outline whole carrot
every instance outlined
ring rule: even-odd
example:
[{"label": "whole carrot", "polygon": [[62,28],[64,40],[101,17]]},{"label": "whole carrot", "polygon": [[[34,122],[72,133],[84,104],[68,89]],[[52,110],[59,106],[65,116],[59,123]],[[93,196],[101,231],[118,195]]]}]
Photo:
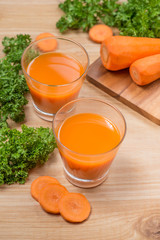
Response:
[{"label": "whole carrot", "polygon": [[127,68],[135,61],[141,58],[142,58],[156,54],[160,53],[160,39],[156,38],[135,37],[123,36],[112,36],[104,41],[101,45],[100,56],[101,54],[101,59],[103,64],[106,69],[114,71]]}]

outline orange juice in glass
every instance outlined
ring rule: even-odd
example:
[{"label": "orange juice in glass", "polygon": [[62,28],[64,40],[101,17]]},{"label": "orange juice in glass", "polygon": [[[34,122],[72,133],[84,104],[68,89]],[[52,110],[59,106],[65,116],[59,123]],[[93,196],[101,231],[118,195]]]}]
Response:
[{"label": "orange juice in glass", "polygon": [[[21,64],[22,62],[22,67],[26,80],[28,86],[32,97],[33,106],[37,114],[42,118],[46,120],[52,121],[54,115],[62,106],[68,102],[77,98],[82,85],[86,75],[89,63],[88,55],[85,49],[78,43],[68,39],[55,37],[49,37],[34,42],[26,48],[23,54]],[[52,50],[52,48],[48,50],[43,49],[43,44],[47,44],[48,40],[50,44],[53,41],[57,41]]]},{"label": "orange juice in glass", "polygon": [[64,164],[64,171],[67,178],[70,182],[78,186],[87,188],[96,186],[102,183],[107,177],[110,166],[118,150],[120,145],[124,138],[126,130],[126,124],[123,116],[118,109],[107,103],[96,99],[85,98],[72,101],[67,104],[60,109],[55,116],[53,123],[53,130],[56,137],[58,148]]}]

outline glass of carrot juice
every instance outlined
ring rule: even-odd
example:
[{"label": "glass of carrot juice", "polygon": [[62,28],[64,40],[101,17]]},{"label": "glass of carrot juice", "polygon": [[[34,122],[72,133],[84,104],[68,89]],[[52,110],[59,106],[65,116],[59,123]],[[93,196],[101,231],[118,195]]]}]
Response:
[{"label": "glass of carrot juice", "polygon": [[112,162],[125,136],[126,130],[126,123],[124,118],[120,111],[108,103],[100,100],[89,98],[83,98],[81,99],[73,100],[62,107],[56,114],[53,121],[53,131],[56,138],[57,145],[64,164],[64,172],[67,178],[71,183],[80,187],[88,188],[96,186],[102,183],[106,179]]},{"label": "glass of carrot juice", "polygon": [[86,75],[89,64],[89,59],[88,55],[86,51],[82,45],[72,40],[59,37],[49,37],[34,42],[27,47],[23,53],[21,62],[24,75],[32,97],[33,106],[38,116],[48,121],[52,121],[55,114],[62,106],[68,102],[77,98],[82,85]]}]

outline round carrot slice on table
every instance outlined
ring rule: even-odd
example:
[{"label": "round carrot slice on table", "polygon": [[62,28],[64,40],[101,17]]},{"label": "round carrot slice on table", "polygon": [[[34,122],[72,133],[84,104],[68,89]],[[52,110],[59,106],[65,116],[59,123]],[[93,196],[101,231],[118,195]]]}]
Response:
[{"label": "round carrot slice on table", "polygon": [[109,26],[102,24],[96,24],[98,25],[94,25],[89,31],[89,36],[92,41],[99,43],[101,43],[106,39],[112,36],[113,34],[112,30]]},{"label": "round carrot slice on table", "polygon": [[57,47],[57,40],[53,38],[51,39],[46,39],[43,38],[52,37],[56,37],[53,34],[49,33],[42,33],[38,35],[35,40],[37,41],[38,40],[43,39],[45,40],[43,40],[37,43],[38,48],[42,51],[45,52],[47,52],[55,50]]},{"label": "round carrot slice on table", "polygon": [[87,219],[90,213],[91,209],[90,203],[88,201],[85,196],[79,193],[68,193],[61,198],[59,202],[59,209],[60,213],[64,219],[70,222],[81,222]]},{"label": "round carrot slice on table", "polygon": [[45,211],[50,213],[59,214],[59,201],[64,195],[68,193],[67,189],[63,186],[59,184],[50,183],[46,185],[40,192],[39,198],[39,202],[41,206]]},{"label": "round carrot slice on table", "polygon": [[42,188],[46,186],[49,183],[53,183],[60,184],[58,180],[57,179],[50,176],[41,176],[39,177],[32,182],[31,187],[31,193],[32,197],[36,200],[39,201],[39,194]]}]

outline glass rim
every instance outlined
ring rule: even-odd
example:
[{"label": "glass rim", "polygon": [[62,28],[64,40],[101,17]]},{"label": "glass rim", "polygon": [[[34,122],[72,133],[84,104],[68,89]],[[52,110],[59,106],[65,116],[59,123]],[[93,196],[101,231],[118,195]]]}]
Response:
[{"label": "glass rim", "polygon": [[[61,87],[71,85],[71,84],[76,82],[83,77],[87,73],[89,66],[90,61],[89,60],[89,56],[86,50],[81,44],[74,40],[67,38],[55,36],[56,37],[52,36],[54,37],[48,37],[38,40],[32,42],[24,51],[21,58],[21,64],[23,72],[25,72],[25,74],[35,82],[48,87]],[[73,43],[82,49],[85,54],[87,58],[87,66],[85,70],[81,76],[77,78],[73,81],[65,84],[59,85],[53,85],[42,83],[36,80],[29,75],[25,69],[23,65],[24,56],[25,54],[28,50],[28,49],[37,43],[43,40],[49,40],[47,39],[52,39],[63,40]]]},{"label": "glass rim", "polygon": [[[105,101],[95,98],[79,98],[74,100],[73,100],[64,105],[58,110],[53,119],[52,126],[53,132],[55,137],[59,144],[63,146],[67,151],[69,151],[74,154],[86,157],[96,157],[104,155],[109,153],[116,149],[116,148],[120,146],[120,145],[123,141],[125,137],[126,133],[127,127],[126,121],[123,115],[120,110],[111,104]],[[120,116],[122,119],[124,123],[124,133],[121,139],[117,145],[113,148],[108,151],[102,153],[96,154],[84,154],[76,152],[70,149],[61,143],[61,142],[57,136],[54,129],[54,124],[56,117],[62,109],[71,104],[75,102],[86,101],[86,100],[93,101],[95,101],[106,105],[110,107],[116,111]],[[79,160],[78,158],[78,161],[82,161],[84,160]],[[95,160],[91,161],[94,162],[94,161]]]}]

